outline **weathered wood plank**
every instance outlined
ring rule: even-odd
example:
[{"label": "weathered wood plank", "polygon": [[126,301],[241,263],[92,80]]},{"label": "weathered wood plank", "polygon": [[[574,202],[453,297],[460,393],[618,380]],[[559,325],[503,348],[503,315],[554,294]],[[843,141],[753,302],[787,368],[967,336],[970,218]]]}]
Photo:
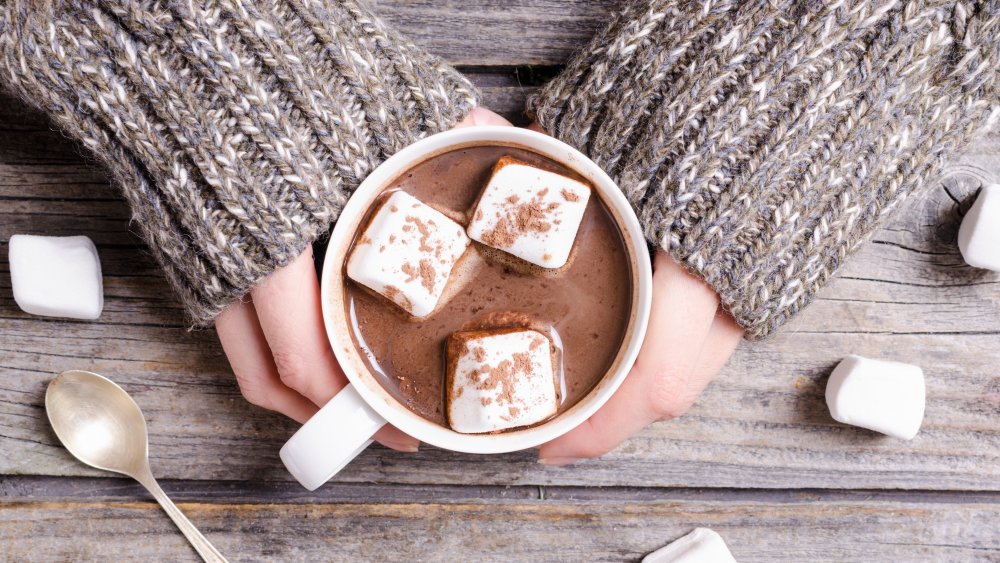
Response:
[{"label": "weathered wood plank", "polygon": [[[957,180],[913,203],[855,257],[812,307],[770,343],[742,346],[728,367],[686,418],[652,427],[604,459],[561,470],[539,467],[529,451],[484,459],[430,449],[406,456],[373,447],[339,478],[346,482],[608,485],[903,488],[1000,490],[1000,381],[996,340],[1000,330],[1000,277],[964,267],[953,243],[958,221],[977,183]],[[56,445],[42,413],[44,386],[53,375],[65,369],[88,368],[113,377],[135,395],[150,419],[153,462],[158,475],[181,479],[289,479],[277,459],[277,450],[294,428],[290,423],[243,403],[212,332],[186,332],[180,312],[159,272],[129,228],[127,210],[106,181],[36,115],[7,110],[10,115],[23,115],[17,126],[38,132],[36,136],[0,135],[0,255],[6,255],[6,240],[12,233],[87,234],[97,241],[103,260],[107,298],[105,314],[95,323],[36,318],[20,312],[12,301],[6,261],[0,261],[0,474],[91,475]],[[831,367],[848,352],[900,359],[924,365],[928,381],[927,418],[922,433],[912,442],[896,441],[832,422],[822,401],[823,385]],[[520,99],[527,93],[507,74],[485,73],[476,78],[503,99]],[[997,174],[993,144],[969,160],[985,174]]]},{"label": "weathered wood plank", "polygon": [[524,112],[525,104],[527,97],[538,90],[538,86],[521,84],[517,74],[519,70],[515,69],[510,72],[495,72],[471,71],[467,73],[470,78],[478,87],[482,95],[481,105],[492,110],[508,119],[514,124],[520,126],[526,126],[529,122]]},{"label": "weathered wood plank", "polygon": [[515,65],[532,64],[541,65],[562,64],[578,49],[587,43],[597,30],[608,22],[611,13],[622,3],[618,0],[565,1],[561,0],[518,0],[510,2],[444,2],[428,0],[376,0],[376,13],[418,45],[456,65]]},{"label": "weathered wood plank", "polygon": [[[995,335],[836,335],[803,333],[786,335],[764,346],[744,347],[691,413],[680,420],[652,427],[604,459],[557,471],[535,465],[529,452],[496,457],[484,462],[475,457],[431,450],[408,456],[373,448],[340,477],[347,481],[534,483],[633,485],[865,487],[997,489],[1000,445],[996,425],[1000,387],[995,374],[996,357],[984,353],[995,343]],[[110,375],[132,392],[150,419],[151,451],[158,474],[174,478],[287,479],[276,458],[276,451],[293,427],[278,418],[243,404],[227,373],[225,362],[210,332],[188,333],[179,328],[6,319],[2,321],[4,357],[0,371],[0,439],[1,473],[90,474],[54,444],[41,408],[45,384],[57,371],[84,366]],[[912,442],[900,442],[836,424],[828,418],[822,399],[824,378],[839,356],[851,352],[898,358],[901,349],[939,362],[928,370],[928,407],[924,431]]]},{"label": "weathered wood plank", "polygon": [[[999,504],[969,504],[842,501],[822,502],[806,499],[799,502],[781,503],[734,501],[701,502],[662,500],[630,502],[619,505],[601,502],[523,501],[516,503],[342,503],[299,505],[181,503],[182,510],[231,561],[299,560],[540,561],[632,561],[699,526],[709,526],[722,534],[738,561],[1000,561],[1000,546],[993,523],[1000,517]],[[114,560],[126,555],[133,560],[194,560],[194,554],[164,514],[153,503],[137,502],[84,502],[0,503],[0,538],[4,557],[11,561]]]}]

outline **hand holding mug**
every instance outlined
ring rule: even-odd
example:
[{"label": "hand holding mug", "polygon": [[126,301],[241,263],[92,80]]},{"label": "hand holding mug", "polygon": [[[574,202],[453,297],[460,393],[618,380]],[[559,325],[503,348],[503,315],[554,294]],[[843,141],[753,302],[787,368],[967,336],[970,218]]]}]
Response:
[{"label": "hand holding mug", "polygon": [[[214,325],[245,400],[257,406],[279,412],[301,423],[305,422],[347,385],[347,380],[330,347],[321,315],[320,288],[314,265],[313,250],[311,246],[289,264],[276,270],[241,300],[230,304],[217,318]],[[403,452],[416,452],[420,442],[390,426],[384,426],[375,436],[375,440],[388,447]],[[484,108],[476,108],[455,128],[511,124],[507,120]]]}]

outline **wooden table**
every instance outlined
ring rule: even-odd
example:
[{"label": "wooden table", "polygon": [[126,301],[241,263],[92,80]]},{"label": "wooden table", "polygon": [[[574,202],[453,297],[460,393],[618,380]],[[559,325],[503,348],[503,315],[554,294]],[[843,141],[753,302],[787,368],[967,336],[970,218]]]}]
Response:
[{"label": "wooden table", "polygon": [[[213,331],[187,332],[177,302],[129,224],[129,212],[101,172],[38,115],[10,97],[0,97],[0,255],[11,234],[88,235],[96,242],[103,262],[106,304],[99,322],[75,322],[22,314],[12,299],[7,261],[0,259],[0,560],[193,560],[196,556],[163,513],[135,483],[85,468],[60,447],[46,421],[42,400],[48,380],[65,369],[87,369],[105,374],[126,387],[148,417],[153,469],[167,491],[219,549],[234,560],[634,560],[701,525],[721,532],[739,561],[1000,561],[1000,277],[965,266],[954,244],[958,223],[980,183],[963,177],[940,181],[924,197],[911,199],[892,225],[878,232],[806,312],[767,344],[742,344],[727,367],[684,419],[652,426],[604,458],[561,469],[541,467],[532,452],[486,457],[456,454],[427,447],[412,455],[371,447],[332,483],[311,494],[289,479],[276,454],[295,425],[243,402]],[[378,10],[422,45],[459,66],[483,89],[488,105],[521,122],[522,101],[606,20],[613,1],[522,0],[473,2],[379,1]],[[925,367],[928,396],[923,430],[912,442],[897,440],[833,422],[822,399],[827,376],[839,358],[850,353],[905,360]],[[986,139],[961,159],[966,166],[997,175],[997,141]]]}]

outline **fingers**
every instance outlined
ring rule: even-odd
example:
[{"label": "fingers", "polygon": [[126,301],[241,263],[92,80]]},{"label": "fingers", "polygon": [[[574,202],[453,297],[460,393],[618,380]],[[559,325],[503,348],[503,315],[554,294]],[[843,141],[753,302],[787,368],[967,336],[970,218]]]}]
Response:
[{"label": "fingers", "polygon": [[308,249],[286,266],[278,269],[251,290],[254,307],[281,381],[288,387],[296,391],[318,405],[327,403],[347,382],[326,339],[326,332],[320,312],[321,308],[318,282],[312,260],[312,250]]},{"label": "fingers", "polygon": [[649,392],[654,393],[646,406],[655,420],[671,416],[669,402],[679,391],[678,387],[695,366],[718,309],[718,297],[711,288],[699,279],[690,274],[677,262],[661,251],[656,253],[654,260],[653,297],[647,334],[632,372],[643,374]]},{"label": "fingers", "polygon": [[509,126],[513,126],[509,121],[492,111],[482,107],[474,107],[466,116],[462,121],[455,125],[455,128],[460,128],[474,126],[492,125]]},{"label": "fingers", "polygon": [[[733,332],[726,326],[715,327],[718,298],[709,287],[686,271],[665,253],[659,252],[654,259],[653,296],[648,330],[638,357],[628,377],[610,401],[583,424],[565,435],[542,446],[538,457],[543,464],[560,465],[582,458],[602,455],[651,422],[678,415],[691,404],[714,372],[704,371],[725,362],[728,357],[725,345],[705,347],[714,329],[719,336],[729,338]],[[699,379],[689,390],[690,376],[695,371],[706,374],[703,385]],[[703,348],[710,354],[722,354],[724,358],[700,359]]]},{"label": "fingers", "polygon": [[744,330],[736,324],[729,315],[719,310],[701,348],[694,366],[685,377],[667,377],[668,381],[661,380],[657,384],[661,393],[657,399],[660,417],[654,420],[667,420],[681,416],[693,405],[714,377],[725,365],[743,336]]},{"label": "fingers", "polygon": [[[310,248],[285,267],[277,269],[264,281],[251,291],[255,311],[281,383],[318,405],[324,405],[347,384],[347,379],[337,362],[326,336],[326,331],[322,320],[320,291]],[[416,451],[419,442],[387,424],[374,438],[387,447],[404,451]]]},{"label": "fingers", "polygon": [[315,404],[283,384],[280,380],[265,339],[252,304],[238,301],[228,306],[216,319],[215,325],[221,343],[235,375],[244,398],[252,404],[270,410],[275,410],[303,424],[318,410]]}]

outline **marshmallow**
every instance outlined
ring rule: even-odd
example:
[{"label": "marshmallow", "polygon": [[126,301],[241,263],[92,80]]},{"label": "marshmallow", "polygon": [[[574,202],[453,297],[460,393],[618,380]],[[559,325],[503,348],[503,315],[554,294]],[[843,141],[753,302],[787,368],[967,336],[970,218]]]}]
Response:
[{"label": "marshmallow", "polygon": [[26,235],[13,235],[9,241],[9,255],[10,271],[14,300],[24,312],[35,315],[93,320],[99,317],[103,308],[103,290],[100,260],[94,243],[87,236],[53,237]]},{"label": "marshmallow", "polygon": [[958,235],[958,246],[965,261],[971,266],[978,268],[1000,271],[1000,184],[993,184],[983,187],[974,203],[965,216],[961,224]]},{"label": "marshmallow", "polygon": [[396,191],[381,205],[356,242],[347,265],[347,275],[359,283],[388,298],[415,317],[425,317],[435,309],[456,263],[471,243],[461,226],[443,214],[404,192]]},{"label": "marshmallow", "polygon": [[558,404],[553,367],[553,356],[549,339],[539,332],[528,329],[498,329],[454,333],[449,339],[447,349],[447,407],[449,423],[455,431],[463,433],[485,433],[534,424],[556,414]]},{"label": "marshmallow", "polygon": [[876,360],[853,355],[844,359],[834,370],[829,379],[826,389],[826,401],[832,417],[839,422],[865,428],[903,439],[911,439],[918,433],[924,415],[925,403],[925,386],[923,373],[920,367],[893,361]]},{"label": "marshmallow", "polygon": [[695,530],[666,546],[644,557],[641,563],[737,563],[721,536],[713,530],[706,528],[696,528]]},{"label": "marshmallow", "polygon": [[560,268],[566,264],[571,251],[590,196],[590,187],[567,177],[538,168],[506,156],[497,161],[493,173],[478,202],[468,229],[469,236],[476,241],[509,253],[528,262],[546,268]]}]

